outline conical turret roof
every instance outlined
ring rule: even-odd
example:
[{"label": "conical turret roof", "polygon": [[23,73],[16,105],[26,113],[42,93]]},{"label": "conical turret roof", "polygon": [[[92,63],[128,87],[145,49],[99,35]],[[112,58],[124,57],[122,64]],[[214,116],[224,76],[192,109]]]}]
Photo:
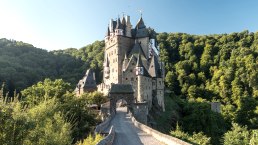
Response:
[{"label": "conical turret roof", "polygon": [[142,18],[142,15],[138,22],[136,26],[136,29],[141,29],[146,28],[146,27]]},{"label": "conical turret roof", "polygon": [[116,29],[123,29],[123,27],[121,23],[120,18],[118,16],[117,22]]}]

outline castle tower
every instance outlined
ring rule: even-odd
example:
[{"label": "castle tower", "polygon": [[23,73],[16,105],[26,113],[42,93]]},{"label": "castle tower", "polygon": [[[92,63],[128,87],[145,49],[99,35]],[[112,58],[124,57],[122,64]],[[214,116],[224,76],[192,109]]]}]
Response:
[{"label": "castle tower", "polygon": [[105,51],[103,68],[103,83],[98,86],[98,90],[106,94],[107,94],[112,84],[131,84],[134,90],[134,94],[135,102],[148,102],[148,108],[151,109],[153,100],[157,100],[157,103],[159,106],[164,108],[164,76],[164,72],[161,68],[161,63],[159,59],[159,49],[152,49],[156,47],[156,34],[154,30],[146,27],[142,17],[138,21],[135,27],[132,26],[130,20],[130,16],[124,16],[115,20],[111,19],[109,24],[105,38]]},{"label": "castle tower", "polygon": [[131,31],[132,27],[130,20],[130,16],[126,16],[126,26],[125,30],[126,32],[125,36],[130,37],[132,37]]}]

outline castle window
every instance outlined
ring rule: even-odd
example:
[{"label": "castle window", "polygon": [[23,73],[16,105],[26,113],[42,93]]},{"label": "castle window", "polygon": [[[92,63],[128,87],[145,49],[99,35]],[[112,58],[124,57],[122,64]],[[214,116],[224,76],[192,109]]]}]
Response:
[{"label": "castle window", "polygon": [[133,72],[132,68],[131,70],[130,68],[130,72]]},{"label": "castle window", "polygon": [[137,78],[136,76],[136,80],[139,80]]},{"label": "castle window", "polygon": [[128,78],[125,79],[128,80]]},{"label": "castle window", "polygon": [[161,81],[159,81],[160,86],[161,85]]},{"label": "castle window", "polygon": [[134,78],[132,76],[131,81],[134,81]]}]

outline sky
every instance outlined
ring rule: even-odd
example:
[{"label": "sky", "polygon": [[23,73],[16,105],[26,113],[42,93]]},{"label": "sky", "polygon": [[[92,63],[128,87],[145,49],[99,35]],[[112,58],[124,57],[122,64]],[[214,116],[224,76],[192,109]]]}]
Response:
[{"label": "sky", "polygon": [[118,16],[129,15],[134,27],[141,15],[139,11],[142,11],[142,16],[146,26],[154,28],[156,32],[170,32],[174,33],[179,32],[202,35],[205,34],[216,34],[238,32],[245,30],[252,32],[258,32],[258,0],[0,0],[0,38],[12,39],[32,44],[36,47],[49,50],[53,50],[71,48],[80,48],[92,43],[97,40],[103,40],[108,26],[109,21],[112,17],[115,20]]}]

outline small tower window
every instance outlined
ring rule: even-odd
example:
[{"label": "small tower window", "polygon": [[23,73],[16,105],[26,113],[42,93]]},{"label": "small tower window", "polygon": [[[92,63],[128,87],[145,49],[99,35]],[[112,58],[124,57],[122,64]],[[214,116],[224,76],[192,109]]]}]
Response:
[{"label": "small tower window", "polygon": [[128,78],[125,79],[128,80]]},{"label": "small tower window", "polygon": [[131,81],[134,81],[134,78],[132,76]]}]

